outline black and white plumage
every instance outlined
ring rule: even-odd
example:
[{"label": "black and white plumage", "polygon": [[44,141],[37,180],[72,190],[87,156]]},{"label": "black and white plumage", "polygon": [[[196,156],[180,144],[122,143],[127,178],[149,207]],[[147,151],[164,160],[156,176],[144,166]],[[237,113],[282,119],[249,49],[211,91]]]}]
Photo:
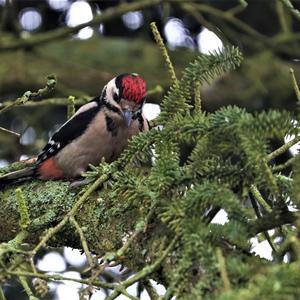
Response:
[{"label": "black and white plumage", "polygon": [[75,178],[79,176],[87,170],[89,164],[99,164],[103,158],[108,162],[115,160],[121,153],[127,145],[130,138],[142,131],[148,131],[148,123],[142,113],[142,108],[146,94],[146,88],[144,80],[136,74],[123,74],[112,79],[104,88],[101,95],[80,108],[74,115],[55,132],[38,156],[36,166],[28,168],[28,173],[26,173],[26,169],[14,172],[0,177],[0,184],[18,181],[24,179],[35,177],[46,179]]}]

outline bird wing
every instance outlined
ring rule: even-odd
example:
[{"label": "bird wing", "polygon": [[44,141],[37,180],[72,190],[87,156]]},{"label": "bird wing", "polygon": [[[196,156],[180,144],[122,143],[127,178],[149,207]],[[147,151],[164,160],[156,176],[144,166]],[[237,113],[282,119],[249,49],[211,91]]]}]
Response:
[{"label": "bird wing", "polygon": [[78,137],[85,131],[101,107],[101,104],[97,100],[99,98],[95,98],[85,105],[80,108],[74,115],[57,130],[39,154],[37,160],[38,164],[52,157],[56,154],[63,148]]}]

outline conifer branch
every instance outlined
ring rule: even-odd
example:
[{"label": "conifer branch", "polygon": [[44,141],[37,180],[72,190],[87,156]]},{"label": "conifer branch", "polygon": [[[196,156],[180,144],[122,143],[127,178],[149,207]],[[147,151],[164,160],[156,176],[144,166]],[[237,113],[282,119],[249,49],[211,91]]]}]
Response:
[{"label": "conifer branch", "polygon": [[165,46],[162,38],[154,21],[150,25],[153,35],[158,46],[161,51],[163,57],[168,68],[172,81],[172,85],[175,85],[173,86],[178,87],[178,79],[177,79],[173,64],[172,63],[169,56],[168,52]]},{"label": "conifer branch", "polygon": [[169,94],[165,97],[162,103],[162,111],[158,118],[158,122],[164,123],[174,118],[175,113],[184,114],[189,110],[190,106],[188,103],[190,101],[192,93],[195,91],[195,84],[201,85],[205,82],[209,83],[213,79],[227,72],[232,69],[235,69],[241,62],[242,56],[238,49],[233,47],[226,47],[221,51],[215,51],[208,55],[204,54],[199,55],[197,59],[186,68],[180,81],[177,87],[175,86],[171,87]]}]

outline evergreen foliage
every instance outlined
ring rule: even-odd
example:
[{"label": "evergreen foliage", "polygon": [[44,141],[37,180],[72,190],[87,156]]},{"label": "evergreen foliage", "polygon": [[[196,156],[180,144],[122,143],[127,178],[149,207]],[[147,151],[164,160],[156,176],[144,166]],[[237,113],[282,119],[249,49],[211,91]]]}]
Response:
[{"label": "evergreen foliage", "polygon": [[[299,167],[295,172],[294,179],[290,178],[291,172],[280,173],[273,170],[277,160],[269,160],[268,155],[272,150],[272,141],[283,143],[286,135],[299,133],[293,121],[295,117],[292,112],[272,110],[253,114],[248,113],[243,109],[234,106],[224,107],[213,113],[198,112],[193,109],[193,92],[196,84],[207,82],[238,66],[241,61],[241,55],[236,48],[227,48],[222,52],[202,55],[186,69],[178,85],[174,85],[163,101],[162,112],[156,124],[163,124],[162,129],[155,128],[148,133],[138,136],[131,141],[131,146],[121,159],[125,158],[131,153],[141,163],[145,163],[146,157],[140,157],[139,152],[152,153],[154,160],[153,164],[141,172],[134,167],[126,168],[113,176],[111,190],[106,192],[128,207],[135,206],[140,208],[140,218],[145,218],[152,211],[152,222],[163,223],[170,229],[170,235],[179,236],[180,241],[172,255],[175,264],[168,274],[169,290],[180,299],[288,299],[297,299],[300,295],[296,283],[299,277],[298,262],[291,258],[290,265],[283,264],[283,256],[295,257],[294,248],[286,245],[290,243],[290,238],[297,236],[299,228],[286,225],[279,227],[270,225],[276,230],[272,237],[266,237],[263,228],[258,236],[261,241],[267,238],[273,249],[274,262],[267,261],[252,254],[250,238],[256,236],[251,229],[252,223],[266,216],[267,211],[250,191],[251,186],[256,186],[269,212],[284,213],[288,204],[299,208]],[[224,283],[220,275],[220,265],[216,253],[218,248],[222,249],[231,289],[224,291]],[[211,222],[216,213],[222,209],[228,214],[228,221],[224,224],[215,224]],[[295,167],[300,164],[297,158]]]},{"label": "evergreen foliage", "polygon": [[[133,237],[144,230],[146,240],[155,226],[164,238],[158,248],[164,256],[157,255],[153,264],[141,270],[115,290],[108,299],[114,299],[134,280],[151,278],[151,273],[161,266],[167,268],[160,277],[156,273],[155,278],[162,281],[167,287],[166,299],[173,295],[180,299],[299,299],[299,223],[289,218],[287,204],[299,209],[300,202],[300,161],[298,155],[293,162],[293,171],[289,166],[285,169],[278,169],[277,157],[289,149],[284,146],[274,152],[273,141],[283,145],[285,135],[298,134],[298,128],[293,121],[295,117],[292,112],[273,110],[252,114],[236,106],[223,107],[211,114],[194,109],[195,88],[239,66],[241,62],[241,55],[237,48],[227,47],[223,51],[200,55],[184,72],[178,84],[174,84],[162,103],[162,113],[156,121],[157,127],[132,139],[129,147],[115,163],[109,164],[103,163],[86,174],[96,182],[87,188],[72,210],[74,214],[88,196],[88,191],[94,191],[100,184],[104,184],[98,195],[104,201],[112,219],[131,211],[135,214],[125,227],[128,232],[134,232]],[[254,237],[268,242],[273,250],[273,261],[268,261],[251,253],[251,241]],[[130,257],[130,249],[136,245],[130,242],[114,253],[106,256],[107,261],[115,260],[119,257]],[[228,219],[223,225],[211,222],[221,209],[227,213]],[[52,232],[58,232],[67,221],[60,227],[56,226]],[[270,229],[275,229],[271,237],[266,231]],[[288,256],[288,265],[282,261]]]},{"label": "evergreen foliage", "polygon": [[[299,275],[294,257],[298,257],[297,250],[290,245],[298,233],[299,227],[271,225],[267,229],[274,228],[275,232],[271,238],[262,227],[258,238],[269,242],[273,249],[274,262],[269,262],[252,254],[250,238],[255,236],[251,227],[258,221],[268,217],[266,213],[283,214],[287,211],[287,205],[299,206],[299,160],[296,158],[294,179],[289,171],[282,173],[275,171],[276,161],[269,156],[272,150],[272,142],[283,143],[286,135],[299,133],[295,125],[293,112],[269,110],[270,111],[251,114],[238,107],[232,106],[222,108],[210,114],[193,109],[194,90],[197,84],[207,82],[238,66],[241,61],[241,53],[232,47],[207,55],[202,54],[187,68],[178,84],[174,84],[162,103],[162,112],[156,123],[162,125],[132,139],[129,148],[120,159],[121,165],[127,166],[112,175],[110,187],[103,192],[121,211],[138,208],[137,224],[142,220],[166,226],[170,236],[175,236],[179,238],[176,249],[172,254],[173,267],[166,276],[168,291],[179,299],[288,299],[297,299],[300,295],[296,285]],[[228,219],[225,224],[215,224],[211,222],[213,218],[221,210],[227,211]],[[146,154],[153,156],[153,163],[143,168],[135,168],[136,164],[145,165],[149,159]],[[224,254],[225,265],[221,266],[217,254],[218,248]],[[283,263],[284,254],[291,258],[289,266]],[[229,287],[225,288],[225,284],[222,272],[228,276]]]}]

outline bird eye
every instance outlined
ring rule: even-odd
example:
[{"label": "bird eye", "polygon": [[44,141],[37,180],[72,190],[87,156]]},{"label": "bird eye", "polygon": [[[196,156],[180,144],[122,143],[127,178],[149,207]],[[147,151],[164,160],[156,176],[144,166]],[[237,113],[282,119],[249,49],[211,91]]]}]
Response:
[{"label": "bird eye", "polygon": [[114,91],[113,98],[116,102],[119,102],[119,97],[117,93],[115,92]]}]

